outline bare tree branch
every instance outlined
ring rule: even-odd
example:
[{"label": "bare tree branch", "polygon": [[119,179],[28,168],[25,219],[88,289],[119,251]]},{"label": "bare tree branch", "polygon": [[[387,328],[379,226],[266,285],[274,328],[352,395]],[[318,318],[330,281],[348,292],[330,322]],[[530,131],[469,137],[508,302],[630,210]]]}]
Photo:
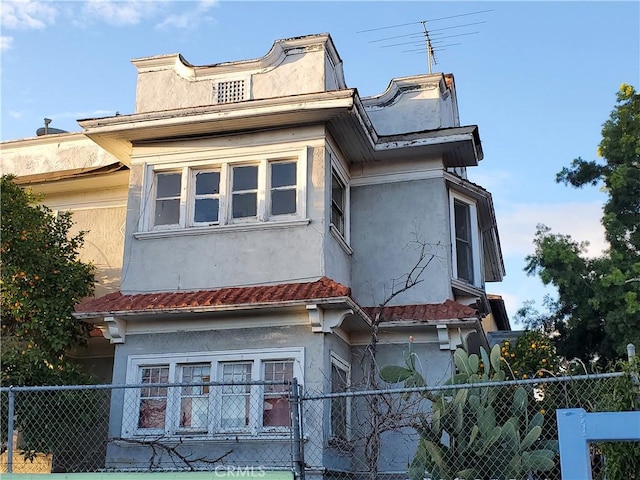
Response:
[{"label": "bare tree branch", "polygon": [[151,448],[151,455],[149,461],[150,471],[160,467],[160,460],[163,453],[166,453],[174,465],[179,468],[186,468],[190,471],[197,471],[196,463],[213,464],[218,463],[233,452],[233,450],[228,451],[219,457],[214,459],[210,459],[205,456],[198,457],[194,457],[193,453],[185,454],[181,453],[178,448],[183,445],[183,439],[179,438],[176,445],[172,446],[162,441],[167,439],[163,436],[159,436],[154,438],[144,438],[138,439],[117,437],[110,440],[145,446]]}]

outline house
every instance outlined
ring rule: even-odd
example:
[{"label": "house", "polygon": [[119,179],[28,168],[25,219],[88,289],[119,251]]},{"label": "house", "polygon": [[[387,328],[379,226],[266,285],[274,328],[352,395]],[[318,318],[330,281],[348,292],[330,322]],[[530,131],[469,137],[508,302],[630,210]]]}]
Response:
[{"label": "house", "polygon": [[[255,387],[249,381],[286,382],[296,378],[307,391],[331,392],[364,384],[368,376],[362,360],[377,325],[377,364],[400,363],[410,335],[431,384],[451,374],[452,352],[465,339],[476,347],[487,344],[484,326],[509,328],[504,311],[487,297],[485,283],[501,281],[504,270],[491,194],[467,179],[467,168],[477,167],[483,156],[477,125],[460,126],[454,76],[431,74],[393,79],[384,93],[364,99],[345,83],[341,60],[329,34],[278,40],[262,59],[193,67],[179,55],[164,55],[132,60],[138,72],[135,113],[78,121],[83,130],[68,141],[92,144],[106,159],[100,167],[118,168],[105,179],[128,179],[125,228],[114,220],[110,234],[124,234],[119,289],[79,304],[76,318],[95,324],[113,349],[112,382],[117,385],[174,382],[247,382],[246,387],[182,390],[151,388],[118,390],[111,397],[110,437],[118,440],[109,446],[107,466],[140,466],[148,456],[148,448],[130,441],[155,435],[192,443],[194,450],[235,447],[234,456],[249,460],[256,450],[288,441],[289,416],[281,409],[285,392],[274,383]],[[305,434],[320,441],[306,451],[310,472],[353,471],[357,468],[336,445],[352,440],[346,405],[335,401],[315,419],[306,419]],[[400,467],[383,458],[379,471],[397,471]]]}]

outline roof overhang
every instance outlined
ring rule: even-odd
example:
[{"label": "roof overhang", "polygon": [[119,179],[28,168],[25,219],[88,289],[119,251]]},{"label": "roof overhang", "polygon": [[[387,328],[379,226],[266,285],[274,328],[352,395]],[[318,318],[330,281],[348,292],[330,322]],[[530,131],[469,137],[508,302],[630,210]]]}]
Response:
[{"label": "roof overhang", "polygon": [[474,166],[483,156],[477,126],[456,127],[390,136],[378,136],[365,111],[357,92],[352,89],[341,90],[207,106],[101,118],[78,120],[84,134],[128,166],[133,145],[139,142],[224,135],[269,129],[288,128],[312,124],[326,124],[349,161],[353,163],[393,160],[400,155],[406,160],[440,156],[444,159],[445,167]]}]

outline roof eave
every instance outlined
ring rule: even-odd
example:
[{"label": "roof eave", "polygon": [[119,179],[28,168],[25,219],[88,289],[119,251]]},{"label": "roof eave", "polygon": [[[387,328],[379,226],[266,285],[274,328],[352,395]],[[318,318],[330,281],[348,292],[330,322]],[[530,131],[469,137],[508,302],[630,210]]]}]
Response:
[{"label": "roof eave", "polygon": [[101,321],[103,317],[110,316],[131,319],[140,319],[158,316],[188,314],[244,311],[251,310],[267,310],[272,309],[302,307],[313,304],[326,306],[328,305],[339,306],[341,305],[352,309],[362,316],[368,318],[356,303],[349,297],[336,297],[320,298],[274,302],[245,303],[241,304],[223,305],[211,305],[179,307],[127,310],[100,311],[92,312],[74,312],[73,315],[75,319],[86,321],[96,320]]},{"label": "roof eave", "polygon": [[78,120],[84,134],[124,163],[129,166],[133,142],[203,135],[207,135],[324,122],[341,113],[347,112],[353,107],[355,90],[343,90],[302,95],[198,107],[93,119]]}]

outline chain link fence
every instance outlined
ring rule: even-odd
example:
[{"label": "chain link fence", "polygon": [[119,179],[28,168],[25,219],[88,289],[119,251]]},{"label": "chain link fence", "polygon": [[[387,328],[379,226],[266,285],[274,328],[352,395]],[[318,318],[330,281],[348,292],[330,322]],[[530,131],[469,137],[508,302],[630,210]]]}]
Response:
[{"label": "chain link fence", "polygon": [[[176,384],[163,382],[162,372],[150,372],[147,381],[137,385],[114,386],[20,387],[0,389],[2,436],[1,471],[32,472],[218,471],[222,468],[292,471],[298,478],[360,480],[389,479],[436,480],[471,479],[494,480],[560,480],[555,409],[580,407],[591,412],[625,409],[618,400],[638,386],[624,373],[512,381],[332,393],[304,391],[295,384],[262,382],[234,383],[199,382]],[[605,479],[608,458],[615,458],[615,444],[593,444],[592,466],[595,479]]]},{"label": "chain link fence", "polygon": [[293,466],[294,425],[300,425],[291,403],[297,401],[299,389],[296,384],[269,382],[226,383],[214,382],[170,383],[164,382],[162,367],[150,370],[142,384],[121,386],[14,387],[1,389],[2,415],[2,452],[0,471],[36,473],[51,472],[198,471],[229,468],[291,471]]},{"label": "chain link fence", "polygon": [[[350,479],[446,480],[463,479],[502,480],[561,480],[555,410],[563,408],[583,408],[588,412],[609,411],[625,393],[635,388],[630,377],[622,373],[605,374],[525,380],[391,389],[327,394],[307,392],[303,399],[302,415],[307,425],[312,418],[320,418],[330,412],[323,439],[310,437],[305,445],[305,463],[313,470],[324,470],[326,477]],[[629,448],[628,444],[592,444],[592,467],[595,479],[604,479],[606,466],[603,451]],[[636,443],[633,455],[640,455],[640,445]],[[633,402],[629,402],[626,410],[633,410]]]}]

